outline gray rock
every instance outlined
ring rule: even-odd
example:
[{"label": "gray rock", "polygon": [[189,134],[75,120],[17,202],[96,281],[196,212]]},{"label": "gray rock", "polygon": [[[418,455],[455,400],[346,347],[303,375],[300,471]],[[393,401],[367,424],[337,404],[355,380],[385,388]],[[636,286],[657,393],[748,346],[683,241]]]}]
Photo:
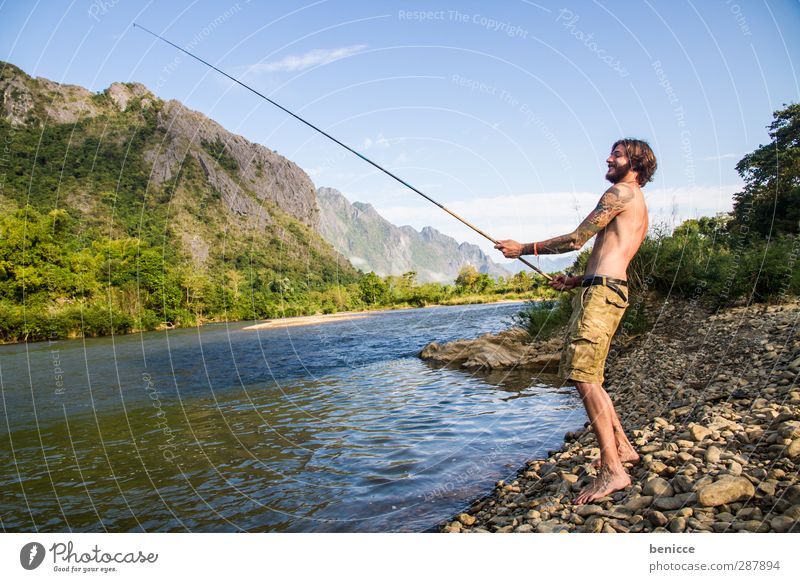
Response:
[{"label": "gray rock", "polygon": [[603,510],[602,506],[591,504],[578,506],[574,511],[576,513],[580,516],[584,518],[601,513]]},{"label": "gray rock", "polygon": [[786,509],[783,513],[783,515],[795,520],[800,520],[800,505],[792,505]]},{"label": "gray rock", "polygon": [[695,497],[695,493],[686,493],[682,494],[679,494],[672,497],[668,497],[654,498],[652,506],[655,509],[667,511],[677,510],[694,501]]},{"label": "gray rock", "polygon": [[604,525],[604,520],[600,517],[596,515],[591,515],[586,521],[583,527],[583,531],[590,533],[600,533],[603,529]]},{"label": "gray rock", "polygon": [[556,520],[549,520],[547,521],[543,521],[536,525],[536,533],[555,533],[556,527],[562,525]]},{"label": "gray rock", "polygon": [[650,480],[646,482],[643,488],[643,493],[645,496],[662,497],[671,497],[674,493],[672,485],[669,482],[662,478],[658,477]]},{"label": "gray rock", "polygon": [[638,496],[630,499],[625,503],[624,507],[632,512],[636,512],[646,508],[650,506],[653,500],[653,496]]},{"label": "gray rock", "polygon": [[668,528],[672,533],[679,533],[683,532],[686,528],[687,524],[686,518],[682,517],[677,517],[672,519],[669,523]]},{"label": "gray rock", "polygon": [[778,533],[784,533],[788,532],[794,528],[796,531],[798,523],[798,519],[794,519],[784,514],[784,515],[774,517],[770,522],[770,526],[772,530]]},{"label": "gray rock", "polygon": [[669,520],[667,518],[661,511],[653,510],[647,513],[647,518],[650,523],[654,526],[663,526],[667,524]]},{"label": "gray rock", "polygon": [[783,493],[782,498],[791,505],[800,505],[800,484],[794,484],[787,488]]}]

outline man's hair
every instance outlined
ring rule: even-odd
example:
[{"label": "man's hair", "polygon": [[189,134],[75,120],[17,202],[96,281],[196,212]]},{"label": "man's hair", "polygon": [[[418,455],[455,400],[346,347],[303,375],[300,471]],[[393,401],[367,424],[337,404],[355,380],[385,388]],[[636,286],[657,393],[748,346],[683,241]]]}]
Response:
[{"label": "man's hair", "polygon": [[647,142],[643,140],[628,138],[624,138],[615,142],[612,147],[612,152],[619,144],[624,147],[631,166],[631,169],[637,173],[637,182],[641,187],[652,180],[657,168],[657,161],[655,155]]}]

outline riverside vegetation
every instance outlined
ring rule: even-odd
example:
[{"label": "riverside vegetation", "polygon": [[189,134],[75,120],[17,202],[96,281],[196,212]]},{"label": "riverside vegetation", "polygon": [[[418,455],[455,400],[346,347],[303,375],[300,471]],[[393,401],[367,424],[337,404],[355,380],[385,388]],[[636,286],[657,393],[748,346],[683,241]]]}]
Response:
[{"label": "riverside vegetation", "polygon": [[[800,340],[797,333],[800,285],[797,263],[800,248],[800,105],[791,105],[775,113],[770,129],[772,141],[744,157],[736,167],[745,184],[729,214],[686,221],[672,232],[662,228],[649,235],[629,268],[631,305],[613,342],[606,368],[607,390],[642,459],[636,466],[627,465],[632,477],[632,486],[585,506],[573,506],[572,499],[591,479],[600,450],[588,423],[579,431],[566,433],[563,449],[550,452],[547,459],[530,460],[515,476],[497,483],[493,492],[441,526],[444,532],[800,532],[800,484],[797,477],[800,458]],[[522,367],[541,374],[556,369],[562,342],[558,332],[570,317],[570,294],[544,308],[532,305],[518,316],[518,328],[475,340],[429,345],[420,353],[423,358],[461,367],[499,369]],[[572,269],[581,273],[588,255],[580,255]]]}]

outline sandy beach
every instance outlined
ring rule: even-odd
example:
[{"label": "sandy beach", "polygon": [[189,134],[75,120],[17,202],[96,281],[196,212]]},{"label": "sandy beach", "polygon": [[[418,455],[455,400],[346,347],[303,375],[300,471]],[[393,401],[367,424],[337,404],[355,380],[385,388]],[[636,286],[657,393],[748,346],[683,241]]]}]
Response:
[{"label": "sandy beach", "polygon": [[259,330],[280,327],[290,327],[331,323],[338,321],[361,319],[369,317],[374,313],[364,312],[359,313],[353,312],[343,312],[341,313],[294,317],[269,320],[243,328],[243,330]]},{"label": "sandy beach", "polygon": [[[392,309],[386,309],[363,312],[343,312],[339,313],[292,317],[269,320],[256,324],[242,328],[244,330],[248,330],[252,331],[280,327],[288,327],[314,325],[329,323],[339,321],[352,320],[366,318],[378,313],[408,309],[419,309],[415,307],[399,307]],[[527,299],[512,299],[510,300],[503,299],[496,301],[481,304],[493,304],[524,303]],[[425,307],[434,307],[457,306],[460,305],[434,304]]]}]

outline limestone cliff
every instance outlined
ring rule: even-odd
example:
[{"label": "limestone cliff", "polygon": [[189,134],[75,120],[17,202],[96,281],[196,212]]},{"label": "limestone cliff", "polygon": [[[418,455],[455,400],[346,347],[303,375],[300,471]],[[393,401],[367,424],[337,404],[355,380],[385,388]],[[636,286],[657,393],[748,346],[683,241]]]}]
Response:
[{"label": "limestone cliff", "polygon": [[409,226],[397,227],[386,220],[369,204],[357,202],[351,203],[337,190],[323,187],[316,190],[320,209],[319,233],[356,267],[365,271],[373,271],[380,275],[397,275],[414,270],[421,282],[453,282],[462,267],[469,264],[484,273],[494,276],[508,276],[509,272],[493,262],[478,246],[467,243],[460,243],[431,227],[425,227],[419,232]]}]

